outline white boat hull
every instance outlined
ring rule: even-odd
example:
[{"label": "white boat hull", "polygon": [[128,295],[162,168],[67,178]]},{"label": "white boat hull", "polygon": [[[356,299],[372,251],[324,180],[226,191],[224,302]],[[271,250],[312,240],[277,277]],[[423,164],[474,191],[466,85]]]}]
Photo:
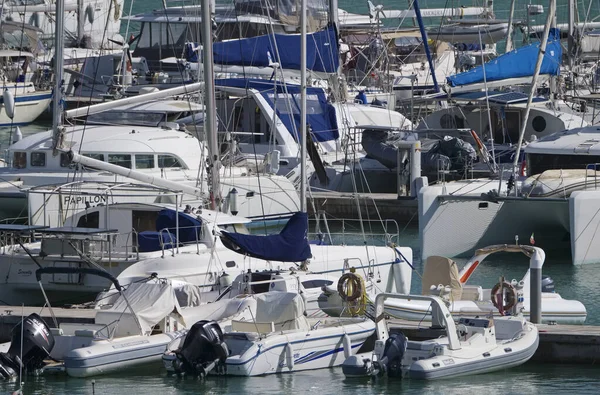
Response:
[{"label": "white boat hull", "polygon": [[[586,310],[581,302],[561,299],[557,294],[551,293],[542,293],[542,323],[549,324],[553,323],[560,324],[583,324],[587,316]],[[388,300],[385,305],[385,310],[387,314],[396,318],[408,320],[430,322],[431,320],[431,312],[427,303],[419,301]],[[500,317],[498,310],[492,305],[491,301],[486,301],[478,302],[465,300],[451,302],[449,308],[452,315],[457,321],[460,318],[470,318],[478,316],[488,316],[491,312],[496,317]],[[525,297],[523,316],[528,320],[530,313],[529,302],[529,298]]]},{"label": "white boat hull", "polygon": [[0,120],[0,126],[9,126],[26,125],[31,123],[37,119],[49,106],[52,99],[52,93],[49,91],[23,93],[19,93],[20,89],[16,89],[15,98],[14,116],[12,120],[7,113],[2,98],[0,97]]},{"label": "white boat hull", "polygon": [[[187,331],[178,331],[165,334],[160,334],[149,336],[132,336],[119,339],[94,341],[88,346],[75,349],[66,353],[64,357],[64,365],[67,375],[74,377],[86,377],[111,373],[149,363],[158,363],[168,344],[173,340],[184,335]],[[61,337],[56,337],[58,342]]]},{"label": "white boat hull", "polygon": [[425,357],[406,366],[406,373],[410,378],[421,379],[436,379],[486,373],[503,370],[523,364],[533,356],[539,344],[539,339],[537,327],[530,323],[526,323],[523,332],[514,339],[506,341],[500,341],[492,346],[478,350],[473,349],[471,357],[464,353],[465,348],[457,351],[455,357],[452,353],[430,357],[426,355],[429,351],[419,350],[411,351],[411,341],[408,342],[408,348],[403,361],[411,361],[415,358]]}]

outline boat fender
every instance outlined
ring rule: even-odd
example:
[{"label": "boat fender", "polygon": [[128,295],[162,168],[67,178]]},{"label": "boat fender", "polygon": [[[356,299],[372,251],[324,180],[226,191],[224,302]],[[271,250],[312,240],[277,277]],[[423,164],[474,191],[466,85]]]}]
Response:
[{"label": "boat fender", "polygon": [[[517,302],[517,293],[515,287],[509,282],[504,281],[496,284],[493,288],[491,292],[491,299],[493,304],[499,311],[503,316],[506,311],[511,310]],[[505,294],[502,290],[507,289],[507,291]]]},{"label": "boat fender", "polygon": [[94,7],[90,4],[86,7],[85,12],[85,16],[90,24],[93,24],[95,17],[94,13],[95,15]]},{"label": "boat fender", "polygon": [[286,345],[286,360],[287,366],[291,371],[294,367],[294,363],[293,350],[292,344],[288,342]]},{"label": "boat fender", "polygon": [[350,302],[355,300],[359,298],[363,291],[362,287],[362,283],[360,277],[354,273],[350,272],[351,273],[346,273],[340,277],[337,288],[338,292],[343,300],[346,302]]},{"label": "boat fender", "polygon": [[7,88],[3,93],[3,101],[6,113],[6,114],[11,120],[14,118],[15,112],[15,103],[14,96],[11,91],[10,92]]},{"label": "boat fender", "polygon": [[345,334],[343,338],[344,355],[346,359],[350,357],[352,354],[352,346],[350,338],[348,335],[349,334]]}]

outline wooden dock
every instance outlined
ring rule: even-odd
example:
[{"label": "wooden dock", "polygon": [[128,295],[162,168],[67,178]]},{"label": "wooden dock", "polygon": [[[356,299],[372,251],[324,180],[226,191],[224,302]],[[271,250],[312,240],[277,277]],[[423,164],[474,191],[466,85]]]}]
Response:
[{"label": "wooden dock", "polygon": [[[580,325],[553,325],[539,324],[540,343],[532,361],[541,363],[595,364],[600,361],[600,326]],[[391,319],[387,321],[391,332],[401,331],[409,338],[417,340],[432,339],[440,336],[445,331],[428,327],[429,323],[396,319]],[[97,310],[81,308],[53,308],[54,315],[59,323],[67,322],[74,323],[93,323]],[[11,328],[21,320],[22,308],[18,306],[0,306],[0,342],[10,341]],[[34,307],[23,307],[23,315],[27,316],[32,313],[38,313],[48,324],[52,325],[53,319],[48,308]]]}]

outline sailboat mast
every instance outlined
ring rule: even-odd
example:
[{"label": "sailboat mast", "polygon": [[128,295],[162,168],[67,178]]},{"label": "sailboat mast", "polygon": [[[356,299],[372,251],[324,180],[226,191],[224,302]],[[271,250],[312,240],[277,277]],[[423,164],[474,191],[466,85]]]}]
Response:
[{"label": "sailboat mast", "polygon": [[214,89],[213,59],[212,44],[212,19],[211,0],[202,0],[201,4],[202,14],[202,37],[203,49],[202,47],[205,97],[205,107],[204,132],[206,137],[210,157],[209,164],[210,169],[208,173],[210,178],[208,183],[210,191],[211,208],[214,210],[219,208],[220,204],[219,171],[220,163],[218,146],[216,118],[216,105]]},{"label": "sailboat mast", "polygon": [[550,0],[550,4],[542,39],[539,50],[538,56],[535,67],[527,103],[519,135],[519,139],[517,144],[515,156],[514,155],[513,171],[516,171],[519,161],[520,152],[524,137],[524,134],[527,126],[530,109],[534,96],[536,92],[537,82],[547,45],[550,30],[556,7],[555,6],[555,0]]},{"label": "sailboat mast", "polygon": [[513,23],[515,6],[516,0],[511,0],[509,16],[508,23],[508,29],[507,33],[506,44],[505,53],[511,51],[513,46],[513,42],[512,38],[513,32]]},{"label": "sailboat mast", "polygon": [[435,91],[439,93],[439,88],[436,77],[434,63],[431,54],[427,39],[427,36],[420,9],[418,2],[418,0],[413,0],[413,6],[418,23],[426,55],[430,67],[430,71],[432,78]]},{"label": "sailboat mast", "polygon": [[55,80],[52,118],[53,120],[53,132],[57,133],[58,128],[62,125],[62,92],[63,84],[64,62],[63,52],[64,46],[64,0],[56,0],[56,10],[55,33],[54,76]]},{"label": "sailboat mast", "polygon": [[300,155],[301,177],[300,186],[300,209],[303,213],[307,211],[306,193],[307,189],[306,164],[307,160],[307,147],[306,143],[307,137],[307,128],[306,115],[307,111],[306,98],[306,71],[307,63],[306,59],[307,53],[307,42],[306,38],[307,34],[306,25],[307,7],[306,0],[301,0],[301,10],[300,14],[301,32],[301,51],[300,84],[301,90],[300,105],[301,117],[299,139],[300,137],[300,146],[301,150]]}]

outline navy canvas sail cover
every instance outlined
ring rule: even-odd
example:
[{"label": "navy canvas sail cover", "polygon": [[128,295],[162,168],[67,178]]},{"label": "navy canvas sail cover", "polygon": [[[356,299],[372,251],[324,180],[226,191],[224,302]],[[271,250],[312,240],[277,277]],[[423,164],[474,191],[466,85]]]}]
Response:
[{"label": "navy canvas sail cover", "polygon": [[[504,54],[496,58],[482,66],[475,67],[465,72],[454,75],[447,78],[447,83],[452,87],[484,82],[484,68],[485,66],[485,77],[488,82],[511,78],[533,76],[539,51],[540,43],[535,43],[514,50]],[[554,28],[550,30],[546,51],[544,55],[540,71],[541,74],[559,75],[562,56],[562,48],[560,42],[560,33],[559,29]]]},{"label": "navy canvas sail cover", "polygon": [[[258,90],[268,103],[276,111],[277,115],[297,141],[300,141],[297,134],[300,129],[300,85],[285,85],[272,81],[256,79],[218,79],[214,82],[216,86],[232,87]],[[324,91],[320,88],[308,87],[307,92],[307,123],[311,128],[311,136],[313,141],[321,142],[334,140],[340,137],[336,117],[335,108],[328,102]]]},{"label": "navy canvas sail cover", "polygon": [[[213,59],[215,64],[245,66],[267,67],[274,62],[279,63],[281,68],[288,69],[300,70],[300,52],[301,36],[297,34],[273,34],[213,43]],[[337,35],[334,27],[330,26],[323,30],[307,35],[307,69],[317,72],[335,73],[339,65],[339,53]]]},{"label": "navy canvas sail cover", "polygon": [[293,215],[280,233],[275,235],[262,236],[256,235],[251,235],[221,231],[221,240],[226,247],[241,254],[270,261],[297,262],[305,261],[311,257],[311,252],[307,237],[308,227],[308,214],[299,212]]}]

